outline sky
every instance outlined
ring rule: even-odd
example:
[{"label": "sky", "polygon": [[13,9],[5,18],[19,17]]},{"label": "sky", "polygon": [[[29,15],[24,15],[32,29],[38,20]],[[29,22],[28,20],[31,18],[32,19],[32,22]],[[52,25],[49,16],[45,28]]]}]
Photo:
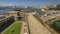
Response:
[{"label": "sky", "polygon": [[14,5],[19,6],[40,6],[53,5],[60,4],[60,0],[0,0],[0,5],[3,6],[16,6]]}]

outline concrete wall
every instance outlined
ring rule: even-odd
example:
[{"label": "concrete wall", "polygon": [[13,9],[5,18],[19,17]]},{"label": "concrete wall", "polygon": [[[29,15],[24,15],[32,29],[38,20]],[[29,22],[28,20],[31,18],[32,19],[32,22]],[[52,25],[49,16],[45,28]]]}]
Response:
[{"label": "concrete wall", "polygon": [[13,16],[11,16],[6,18],[5,18],[1,20],[0,21],[0,32],[1,32],[11,24],[15,21]]}]

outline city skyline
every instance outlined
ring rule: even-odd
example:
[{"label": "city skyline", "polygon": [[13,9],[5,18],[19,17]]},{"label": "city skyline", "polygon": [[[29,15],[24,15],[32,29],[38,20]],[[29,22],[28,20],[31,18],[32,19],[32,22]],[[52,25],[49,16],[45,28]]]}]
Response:
[{"label": "city skyline", "polygon": [[40,6],[53,5],[60,4],[60,0],[0,0],[0,5],[3,6]]}]

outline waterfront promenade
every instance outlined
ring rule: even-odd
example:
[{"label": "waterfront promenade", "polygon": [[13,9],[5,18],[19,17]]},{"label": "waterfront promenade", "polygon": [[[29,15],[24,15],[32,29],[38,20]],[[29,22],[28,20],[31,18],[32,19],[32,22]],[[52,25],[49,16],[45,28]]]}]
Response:
[{"label": "waterfront promenade", "polygon": [[50,32],[38,21],[33,15],[29,13],[28,20],[29,25],[30,29],[30,33],[33,34],[51,34],[51,32]]}]

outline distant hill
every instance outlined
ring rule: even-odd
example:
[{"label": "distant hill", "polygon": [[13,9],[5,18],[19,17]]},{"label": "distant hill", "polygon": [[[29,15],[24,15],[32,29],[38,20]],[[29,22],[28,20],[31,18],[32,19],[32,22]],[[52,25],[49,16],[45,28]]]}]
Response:
[{"label": "distant hill", "polygon": [[60,5],[55,6],[58,8],[60,8]]},{"label": "distant hill", "polygon": [[51,6],[48,10],[60,10],[60,4],[59,5],[55,5],[57,6],[52,8]]}]

